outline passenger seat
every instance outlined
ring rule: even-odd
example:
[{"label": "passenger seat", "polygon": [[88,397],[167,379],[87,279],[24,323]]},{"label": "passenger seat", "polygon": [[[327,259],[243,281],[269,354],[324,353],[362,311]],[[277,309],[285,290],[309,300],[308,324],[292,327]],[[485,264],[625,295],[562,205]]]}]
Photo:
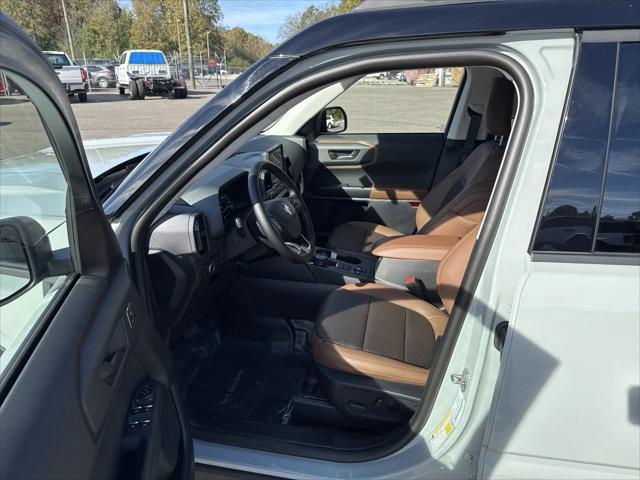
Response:
[{"label": "passenger seat", "polygon": [[[510,133],[515,91],[513,83],[504,77],[494,80],[487,108],[486,120],[488,131],[494,138],[477,146],[460,166],[454,170],[433,188],[422,200],[416,212],[416,233],[424,235],[432,234],[462,237],[480,223],[484,215],[503,156],[506,139]],[[328,247],[355,252],[370,252],[376,242],[393,237],[406,235],[389,227],[368,222],[355,221],[339,225],[331,234],[327,243]]]}]

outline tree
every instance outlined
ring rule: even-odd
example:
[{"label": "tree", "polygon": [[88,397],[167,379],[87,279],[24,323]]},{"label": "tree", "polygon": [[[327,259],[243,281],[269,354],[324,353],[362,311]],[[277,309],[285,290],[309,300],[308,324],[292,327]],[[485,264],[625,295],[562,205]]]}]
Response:
[{"label": "tree", "polygon": [[3,1],[1,7],[2,12],[14,20],[24,30],[31,35],[34,40],[42,49],[47,50],[60,49],[59,39],[64,38],[62,13],[60,2],[51,0],[12,0],[8,1]]},{"label": "tree", "polygon": [[[183,48],[186,44],[182,0],[132,0],[132,7],[134,18],[131,30],[131,43],[137,48],[153,48],[165,51],[178,51],[179,44],[178,37]],[[217,0],[190,0],[189,16],[193,51],[196,56],[202,53],[206,53],[207,37],[209,31],[209,43],[212,50],[222,45],[220,23],[222,18],[222,14]]]},{"label": "tree", "polygon": [[288,15],[280,29],[279,36],[281,40],[285,40],[291,37],[300,31],[317,22],[336,15],[347,13],[359,4],[362,0],[341,0],[336,4],[331,2],[319,7],[312,5],[308,6],[305,10]]},{"label": "tree", "polygon": [[84,52],[87,58],[94,57],[114,59],[121,52],[129,47],[130,32],[133,18],[131,13],[127,10],[120,8],[115,0],[98,0],[92,3],[90,12],[86,14],[75,36],[75,44],[80,46],[78,52]]},{"label": "tree", "polygon": [[[112,58],[120,51],[128,46],[129,35],[132,17],[129,11],[121,9],[115,0],[66,0],[71,31],[76,54],[80,56],[83,50],[87,57],[101,57]],[[62,13],[60,0],[13,0],[2,4],[2,10],[32,36],[42,50],[57,50],[70,51]]]},{"label": "tree", "polygon": [[273,45],[260,36],[252,34],[239,27],[226,30],[223,34],[224,47],[226,50],[228,67],[246,67],[255,62],[267,54],[273,47]]}]

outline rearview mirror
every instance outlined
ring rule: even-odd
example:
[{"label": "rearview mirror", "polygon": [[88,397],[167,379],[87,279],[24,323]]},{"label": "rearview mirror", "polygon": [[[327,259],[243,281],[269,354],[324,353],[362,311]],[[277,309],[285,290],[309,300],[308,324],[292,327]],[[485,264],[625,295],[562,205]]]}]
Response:
[{"label": "rearview mirror", "polygon": [[0,306],[4,305],[21,295],[47,276],[49,261],[52,255],[49,239],[43,227],[30,217],[12,217],[0,220]]},{"label": "rearview mirror", "polygon": [[347,117],[346,113],[342,107],[328,107],[321,113],[320,124],[320,129],[322,132],[333,133],[340,133],[346,131],[347,125]]}]

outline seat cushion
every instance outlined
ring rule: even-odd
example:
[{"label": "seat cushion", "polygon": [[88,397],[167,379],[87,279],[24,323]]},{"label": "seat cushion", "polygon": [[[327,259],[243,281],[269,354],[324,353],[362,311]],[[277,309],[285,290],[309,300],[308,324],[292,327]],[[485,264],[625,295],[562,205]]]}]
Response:
[{"label": "seat cushion", "polygon": [[330,294],[321,309],[315,327],[313,342],[313,354],[316,362],[328,368],[352,374],[383,380],[408,384],[425,385],[433,357],[436,338],[444,332],[448,316],[437,308],[403,291],[380,284],[360,284],[341,287]]},{"label": "seat cushion", "polygon": [[327,243],[329,247],[355,252],[370,252],[373,246],[377,241],[396,236],[400,236],[404,234],[391,228],[373,223],[367,222],[355,221],[339,225],[331,234]]}]

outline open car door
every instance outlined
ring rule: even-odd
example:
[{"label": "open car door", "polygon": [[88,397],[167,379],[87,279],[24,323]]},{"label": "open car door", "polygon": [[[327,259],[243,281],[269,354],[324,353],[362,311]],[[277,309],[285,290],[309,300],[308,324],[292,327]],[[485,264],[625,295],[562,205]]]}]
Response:
[{"label": "open car door", "polygon": [[11,21],[0,13],[0,79],[10,95],[1,97],[0,148],[0,385],[0,478],[113,478],[192,479],[194,467],[192,444],[168,350],[158,335],[148,308],[137,290],[113,230],[96,198],[79,133],[66,93],[38,47]]}]

